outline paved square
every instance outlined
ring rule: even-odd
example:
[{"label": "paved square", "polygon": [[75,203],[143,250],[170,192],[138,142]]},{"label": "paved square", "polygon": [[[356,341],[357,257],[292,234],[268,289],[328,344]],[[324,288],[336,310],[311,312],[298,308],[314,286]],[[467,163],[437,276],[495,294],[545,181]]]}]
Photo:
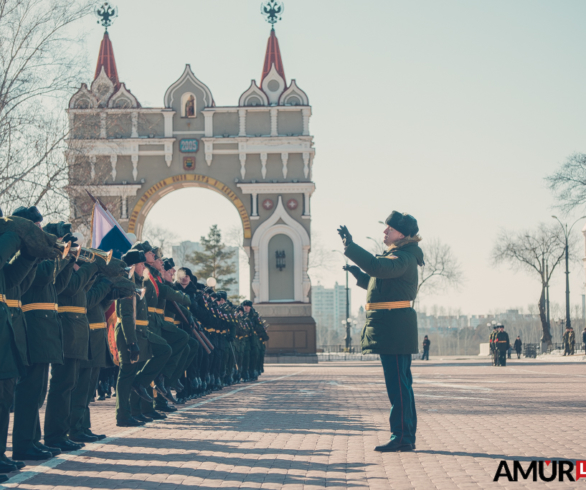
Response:
[{"label": "paved square", "polygon": [[359,488],[381,489],[566,488],[585,488],[586,479],[575,482],[492,481],[501,459],[515,460],[586,459],[586,373],[583,357],[547,363],[533,360],[512,360],[506,368],[492,368],[487,361],[473,358],[415,361],[413,368],[418,415],[417,452],[379,454],[372,447],[389,439],[388,418],[389,405],[379,362],[327,362],[316,365],[268,365],[260,383],[237,385],[192,403],[163,422],[132,430],[114,427],[114,400],[92,403],[93,432],[109,434],[110,438],[39,466],[30,465],[3,486],[33,490],[98,489],[180,490],[195,488],[276,489]]}]

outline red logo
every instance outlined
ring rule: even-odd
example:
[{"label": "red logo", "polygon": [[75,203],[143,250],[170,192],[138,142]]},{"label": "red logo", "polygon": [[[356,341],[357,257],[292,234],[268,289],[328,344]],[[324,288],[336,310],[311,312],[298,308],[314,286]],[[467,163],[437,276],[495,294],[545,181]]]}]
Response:
[{"label": "red logo", "polygon": [[581,478],[586,478],[586,461],[583,461],[580,460],[576,461],[576,481],[580,479]]}]

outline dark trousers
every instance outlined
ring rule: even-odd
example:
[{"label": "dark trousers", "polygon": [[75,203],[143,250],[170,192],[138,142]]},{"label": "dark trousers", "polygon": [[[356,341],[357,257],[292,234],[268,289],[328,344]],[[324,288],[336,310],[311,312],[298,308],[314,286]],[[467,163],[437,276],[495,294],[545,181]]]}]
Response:
[{"label": "dark trousers", "polygon": [[44,432],[44,437],[46,444],[50,446],[52,442],[62,441],[67,438],[70,426],[71,395],[76,386],[79,376],[81,360],[77,359],[64,358],[64,365],[53,364],[51,370],[51,375],[45,415]]},{"label": "dark trousers", "polygon": [[171,382],[169,383],[172,384],[179,379],[188,354],[187,347],[189,339],[188,333],[176,327],[173,329],[162,329],[161,334],[162,338],[168,343],[172,350],[171,355],[168,360],[161,373]]},{"label": "dark trousers", "polygon": [[[149,389],[150,385],[161,372],[167,363],[172,351],[171,347],[165,343],[151,343],[152,353],[152,358],[145,362],[136,377],[136,382],[142,384],[145,388]],[[135,393],[131,393],[130,399],[130,403],[132,415],[139,415],[142,413],[147,413],[152,412],[154,406],[139,398]]]},{"label": "dark trousers", "polygon": [[506,350],[497,350],[498,354],[498,364],[496,365],[505,366],[506,366],[507,354],[506,356],[507,352]]},{"label": "dark trousers", "polygon": [[391,437],[391,441],[396,441],[400,444],[414,444],[416,439],[417,419],[414,395],[412,387],[411,360],[411,355],[381,355],[380,356],[383,368],[386,386],[389,399],[391,403],[390,419]]},{"label": "dark trousers", "polygon": [[96,389],[97,382],[100,372],[100,368],[85,367],[80,369],[78,382],[72,393],[71,398],[70,434],[80,434],[91,427],[89,412],[89,405]]},{"label": "dark trousers", "polygon": [[137,363],[120,363],[116,388],[116,419],[120,421],[126,420],[132,416],[130,401],[132,385],[139,370],[144,366],[145,362],[141,362]]},{"label": "dark trousers", "polygon": [[0,379],[0,456],[4,454],[6,450],[10,414],[10,410],[14,397],[14,389],[16,382],[16,378]]},{"label": "dark trousers", "polygon": [[39,419],[39,410],[43,405],[47,392],[49,364],[43,363],[35,363],[30,366],[26,367],[24,376],[19,379],[16,386],[15,393],[13,440],[13,452],[24,452],[31,448],[35,442],[40,442],[41,436],[41,429]]},{"label": "dark trousers", "polygon": [[429,360],[429,349],[424,349],[423,352],[422,360]]},{"label": "dark trousers", "polygon": [[518,359],[521,357],[521,349],[517,349],[519,350],[516,350],[516,352]]}]

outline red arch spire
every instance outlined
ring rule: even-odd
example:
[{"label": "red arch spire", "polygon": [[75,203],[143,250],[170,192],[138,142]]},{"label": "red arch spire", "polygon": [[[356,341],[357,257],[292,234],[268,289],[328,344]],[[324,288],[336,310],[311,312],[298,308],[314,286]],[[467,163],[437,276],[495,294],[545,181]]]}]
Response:
[{"label": "red arch spire", "polygon": [[284,68],[281,56],[278,40],[276,36],[274,28],[271,31],[270,36],[268,40],[261,80],[261,87],[264,79],[268,74],[274,64],[277,71],[286,83]]},{"label": "red arch spire", "polygon": [[97,78],[101,71],[102,67],[104,68],[106,74],[114,84],[116,90],[120,87],[114,55],[112,43],[111,42],[107,31],[105,31],[101,44],[94,79]]}]

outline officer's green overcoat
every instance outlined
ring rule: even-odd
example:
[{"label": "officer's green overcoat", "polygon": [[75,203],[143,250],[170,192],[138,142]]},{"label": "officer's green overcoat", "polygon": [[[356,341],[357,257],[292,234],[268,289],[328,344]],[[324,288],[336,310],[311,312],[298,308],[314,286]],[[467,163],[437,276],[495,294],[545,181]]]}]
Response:
[{"label": "officer's green overcoat", "polygon": [[[418,265],[423,265],[423,253],[418,244],[419,238],[405,238],[381,255],[374,256],[353,242],[345,250],[345,255],[364,271],[357,275],[357,285],[367,290],[367,303],[382,303],[415,300],[418,286]],[[366,323],[362,333],[362,351],[366,354],[412,354],[418,352],[418,342],[417,319],[415,309],[410,308],[366,310]]]}]

